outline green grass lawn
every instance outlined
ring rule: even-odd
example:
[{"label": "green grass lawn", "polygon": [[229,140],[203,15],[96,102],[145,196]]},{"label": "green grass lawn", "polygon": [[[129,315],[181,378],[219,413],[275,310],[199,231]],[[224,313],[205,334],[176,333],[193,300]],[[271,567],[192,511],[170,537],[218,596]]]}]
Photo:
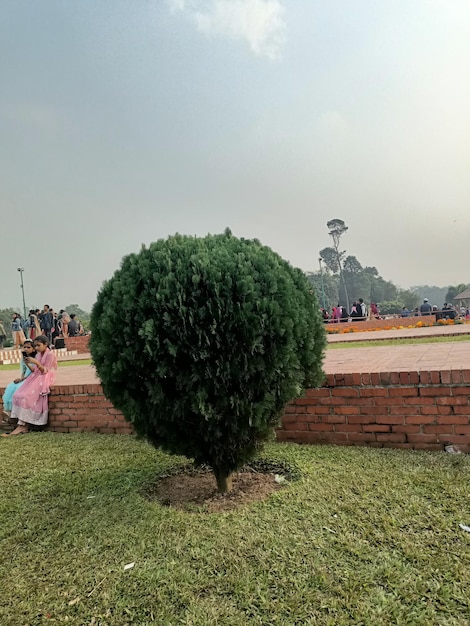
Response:
[{"label": "green grass lawn", "polygon": [[[470,535],[459,529],[459,522],[470,524],[469,497],[470,457],[380,449],[270,445],[264,455],[289,462],[300,470],[301,478],[262,502],[251,504],[235,512],[212,514],[171,510],[141,497],[141,489],[156,476],[183,461],[158,452],[135,438],[112,435],[38,433],[0,441],[3,486],[0,492],[0,579],[4,586],[0,599],[0,625],[7,626],[54,624],[117,626],[154,624],[198,626],[295,625],[462,625],[470,623]],[[135,568],[124,572],[124,564],[135,562]]]},{"label": "green grass lawn", "polygon": [[[58,366],[61,367],[73,366],[82,365],[91,365],[92,361],[91,359],[83,359],[81,360],[58,361]],[[19,364],[9,364],[5,365],[0,365],[0,371],[11,370],[19,370]]]},{"label": "green grass lawn", "polygon": [[398,345],[434,343],[449,342],[461,342],[463,341],[470,342],[470,335],[456,335],[454,336],[440,336],[432,337],[432,336],[416,338],[401,338],[382,340],[381,339],[365,341],[340,341],[332,343],[328,343],[328,349],[336,349],[384,346],[394,346]]}]

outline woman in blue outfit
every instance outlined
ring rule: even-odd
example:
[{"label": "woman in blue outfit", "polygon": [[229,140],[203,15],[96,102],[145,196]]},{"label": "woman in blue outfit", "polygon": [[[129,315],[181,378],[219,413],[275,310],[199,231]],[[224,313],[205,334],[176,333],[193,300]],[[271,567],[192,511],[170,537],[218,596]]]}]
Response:
[{"label": "woman in blue outfit", "polygon": [[[20,364],[20,377],[16,379],[6,387],[3,397],[3,411],[9,418],[12,408],[12,402],[14,393],[19,389],[30,374],[34,371],[35,367],[34,365],[25,363],[22,357]],[[29,357],[36,357],[36,351],[33,346],[33,342],[30,340],[26,340],[23,345],[23,355]]]}]

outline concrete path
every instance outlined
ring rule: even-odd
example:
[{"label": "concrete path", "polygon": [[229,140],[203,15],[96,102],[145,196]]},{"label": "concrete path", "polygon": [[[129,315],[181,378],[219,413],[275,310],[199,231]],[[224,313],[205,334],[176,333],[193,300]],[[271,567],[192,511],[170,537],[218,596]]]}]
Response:
[{"label": "concrete path", "polygon": [[[339,373],[356,373],[402,371],[422,371],[450,369],[470,369],[470,340],[456,343],[446,342],[431,344],[404,345],[377,347],[352,348],[327,350],[324,366],[326,374]],[[93,366],[84,365],[62,367],[58,368],[56,385],[75,385],[100,383]],[[4,387],[16,377],[16,371],[0,371],[0,388]]]}]

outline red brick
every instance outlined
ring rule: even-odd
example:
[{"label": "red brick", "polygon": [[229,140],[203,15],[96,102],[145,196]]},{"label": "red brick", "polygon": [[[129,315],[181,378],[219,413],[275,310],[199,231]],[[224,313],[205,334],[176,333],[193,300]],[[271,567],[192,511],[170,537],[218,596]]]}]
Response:
[{"label": "red brick", "polygon": [[296,422],[292,423],[287,423],[283,424],[284,431],[285,430],[293,430],[297,431],[308,430],[309,426],[307,422]]},{"label": "red brick", "polygon": [[410,397],[404,398],[404,401],[405,405],[411,405],[409,406],[419,405],[421,406],[435,403],[435,399],[431,397],[424,397],[420,396],[418,397]]},{"label": "red brick", "polygon": [[418,425],[413,425],[405,424],[403,425],[392,425],[392,432],[400,432],[414,434],[420,432],[420,426]]},{"label": "red brick", "polygon": [[346,422],[346,417],[343,415],[330,415],[322,417],[322,421],[325,423],[337,424],[341,424]]},{"label": "red brick", "polygon": [[363,415],[359,416],[352,416],[348,418],[348,422],[351,424],[366,424],[375,423],[376,421],[376,416],[374,415]]},{"label": "red brick", "polygon": [[322,423],[310,423],[309,426],[309,430],[312,431],[333,431],[334,429],[332,424]]},{"label": "red brick", "polygon": [[428,405],[426,406],[422,406],[421,409],[421,414],[426,415],[437,415],[438,413],[438,407],[433,405]]},{"label": "red brick", "polygon": [[347,437],[348,437],[346,433],[341,433],[333,432],[331,433],[326,433],[325,436],[325,441],[331,443],[342,443],[348,440]]},{"label": "red brick", "polygon": [[294,405],[298,406],[299,405],[307,405],[311,404],[311,398],[301,397],[293,400]]},{"label": "red brick", "polygon": [[454,396],[450,397],[442,397],[436,398],[436,403],[440,405],[450,405],[457,406],[457,405],[470,407],[469,406],[468,398],[464,396]]},{"label": "red brick", "polygon": [[417,396],[418,394],[418,388],[416,387],[397,387],[393,388],[389,388],[389,394],[391,397],[396,396],[401,396],[405,397]]},{"label": "red brick", "polygon": [[289,414],[290,415],[284,415],[281,420],[281,421],[283,424],[288,423],[294,423],[298,420],[298,416]]},{"label": "red brick", "polygon": [[454,433],[454,426],[449,424],[445,425],[424,425],[423,428],[423,432],[426,433],[436,433],[441,434],[445,433],[452,434]]},{"label": "red brick", "polygon": [[345,415],[356,415],[360,414],[360,408],[356,406],[348,406],[344,407],[336,407],[334,411],[336,413],[334,414]]},{"label": "red brick", "polygon": [[441,371],[441,381],[443,384],[447,384],[451,382],[451,371],[449,370],[445,370]]},{"label": "red brick", "polygon": [[437,442],[437,436],[434,434],[423,434],[417,433],[419,434],[407,434],[407,438],[410,443],[423,444],[433,443]]},{"label": "red brick", "polygon": [[385,398],[379,397],[375,399],[375,402],[376,406],[402,406],[404,405],[404,401],[406,398],[399,396],[395,396],[397,397],[389,397]]},{"label": "red brick", "polygon": [[71,420],[67,420],[63,422],[63,427],[71,428],[72,427],[76,427],[77,425],[77,421]]},{"label": "red brick", "polygon": [[360,389],[359,393],[361,397],[366,398],[372,397],[387,396],[388,394],[388,390],[384,388],[379,388],[376,387],[372,388],[368,388]]},{"label": "red brick", "polygon": [[470,425],[462,425],[458,424],[454,426],[454,430],[455,434],[470,434]]},{"label": "red brick", "polygon": [[361,425],[359,424],[353,424],[343,423],[341,424],[337,424],[335,427],[335,431],[338,432],[361,432]]},{"label": "red brick", "polygon": [[346,387],[342,388],[334,388],[331,390],[332,396],[339,397],[350,397],[354,398],[359,396],[359,393],[357,389],[354,389],[349,387]]},{"label": "red brick", "polygon": [[433,386],[431,387],[420,387],[419,392],[421,396],[451,396],[451,387],[447,386]]},{"label": "red brick", "polygon": [[470,406],[455,406],[453,407],[453,411],[455,414],[464,415],[470,415]]},{"label": "red brick", "polygon": [[381,372],[379,375],[380,380],[380,384],[387,386],[391,384],[391,376],[390,372]]},{"label": "red brick", "polygon": [[409,408],[411,407],[405,406],[394,406],[390,407],[390,414],[393,415],[409,415],[411,412],[416,411],[416,408],[412,409]]},{"label": "red brick", "polygon": [[440,444],[424,443],[415,443],[411,446],[416,450],[422,450],[433,451],[442,450],[442,445]]},{"label": "red brick", "polygon": [[445,415],[437,417],[437,424],[458,424],[462,425],[469,424],[469,419],[467,416],[459,415]]},{"label": "red brick", "polygon": [[406,437],[404,433],[394,433],[380,434],[381,433],[377,434],[377,441],[390,442],[404,442],[406,441]]},{"label": "red brick", "polygon": [[470,387],[466,386],[462,386],[460,387],[453,387],[452,390],[452,395],[454,396],[463,395],[470,396]]},{"label": "red brick", "polygon": [[373,407],[360,407],[360,411],[361,415],[387,415],[389,410],[385,407],[371,406]]},{"label": "red brick", "polygon": [[366,424],[364,425],[363,426],[363,431],[366,432],[390,432],[390,426],[383,424]]},{"label": "red brick", "polygon": [[358,442],[367,442],[376,441],[376,436],[374,433],[370,432],[368,433],[349,433],[348,436],[349,441]]},{"label": "red brick", "polygon": [[331,395],[331,393],[330,389],[324,388],[318,388],[312,389],[314,388],[310,388],[306,390],[306,396],[309,397],[326,397]]},{"label": "red brick", "polygon": [[371,406],[375,404],[375,398],[373,397],[367,398],[361,397],[357,397],[359,398],[348,398],[347,401],[347,405],[350,406]]},{"label": "red brick", "polygon": [[307,414],[322,415],[326,415],[330,414],[331,410],[331,407],[323,406],[309,406],[306,408]]},{"label": "red brick", "polygon": [[434,422],[435,421],[435,417],[431,416],[415,415],[411,416],[407,416],[405,419],[406,424],[429,424]]},{"label": "red brick", "polygon": [[449,406],[439,405],[438,407],[437,405],[438,413],[438,414],[443,415],[450,415],[452,412],[452,408]]},{"label": "red brick", "polygon": [[319,401],[321,405],[329,406],[333,406],[344,405],[345,401],[344,397],[332,397],[328,398],[326,397],[324,398],[320,398]]},{"label": "red brick", "polygon": [[404,420],[403,416],[395,415],[389,415],[385,416],[377,416],[376,420],[378,424],[403,424]]},{"label": "red brick", "polygon": [[450,435],[444,434],[442,435],[438,435],[439,441],[444,444],[448,443],[460,445],[466,445],[470,444],[470,435]]},{"label": "red brick", "polygon": [[451,373],[451,382],[455,384],[459,384],[463,382],[462,374],[461,370],[452,370]]}]

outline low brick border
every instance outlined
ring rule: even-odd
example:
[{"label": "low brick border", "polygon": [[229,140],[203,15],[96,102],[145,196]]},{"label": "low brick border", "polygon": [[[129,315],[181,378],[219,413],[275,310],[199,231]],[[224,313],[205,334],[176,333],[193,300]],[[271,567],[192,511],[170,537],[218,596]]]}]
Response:
[{"label": "low brick border", "polygon": [[442,449],[446,443],[458,444],[465,451],[470,451],[470,370],[459,370],[335,374],[327,376],[324,386],[318,389],[307,389],[304,396],[295,400],[286,407],[281,427],[277,432],[277,440],[301,443],[331,443],[343,445],[360,445],[435,450]]},{"label": "low brick border", "polygon": [[[387,447],[438,450],[448,443],[457,444],[465,451],[470,451],[470,370],[457,370],[336,374],[328,375],[323,386],[317,389],[307,389],[303,397],[296,399],[287,406],[277,433],[278,440],[312,444],[365,445],[376,447]],[[105,397],[100,384],[56,386],[51,393],[49,430],[57,432],[86,432],[132,434],[132,427]]]}]

